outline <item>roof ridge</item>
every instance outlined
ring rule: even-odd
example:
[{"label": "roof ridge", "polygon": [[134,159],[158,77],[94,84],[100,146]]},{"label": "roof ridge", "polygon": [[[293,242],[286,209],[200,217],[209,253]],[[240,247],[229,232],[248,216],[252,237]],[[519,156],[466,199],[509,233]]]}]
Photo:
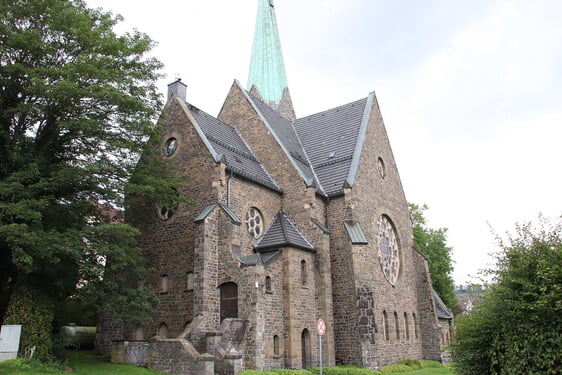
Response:
[{"label": "roof ridge", "polygon": [[288,158],[293,166],[297,171],[306,184],[310,186],[312,182],[306,175],[302,169],[298,166],[297,161],[294,157],[290,155],[290,152],[280,138],[265,116],[257,105],[256,106],[255,100],[259,101],[269,108],[274,113],[282,119],[290,124],[290,121],[284,118],[277,113],[273,110],[265,103],[247,91],[241,86],[239,82],[235,80],[235,82],[246,97],[252,107],[256,112],[265,125]]},{"label": "roof ridge", "polygon": [[293,121],[290,121],[291,128],[293,129],[294,134],[295,134],[300,146],[304,153],[310,169],[313,175],[315,185],[316,189],[322,193],[326,196],[328,195],[325,192],[313,166],[307,151],[303,144],[301,139],[295,126],[295,120],[291,120]]},{"label": "roof ridge", "polygon": [[362,98],[340,105],[336,107],[330,108],[305,116],[298,118],[293,121],[301,121],[307,119],[307,118],[322,114],[327,112],[335,110],[338,111],[338,110],[347,106],[352,105],[361,101],[365,99],[365,97],[362,97]]},{"label": "roof ridge", "polygon": [[237,154],[246,158],[254,161],[260,163],[260,161],[253,155],[247,152],[243,151],[228,143],[223,141],[216,137],[210,134],[206,133],[205,134],[208,139],[224,147]]},{"label": "roof ridge", "polygon": [[304,234],[300,230],[296,225],[284,211],[280,211],[288,222],[292,227],[302,238],[305,242],[313,248],[315,247],[308,241],[308,240]]},{"label": "roof ridge", "polygon": [[363,145],[365,140],[367,129],[369,122],[375,99],[375,94],[376,93],[372,92],[368,95],[363,112],[363,116],[361,122],[359,130],[355,143],[353,154],[353,158],[349,170],[348,175],[345,180],[349,186],[353,186],[360,161],[360,156],[363,149]]}]

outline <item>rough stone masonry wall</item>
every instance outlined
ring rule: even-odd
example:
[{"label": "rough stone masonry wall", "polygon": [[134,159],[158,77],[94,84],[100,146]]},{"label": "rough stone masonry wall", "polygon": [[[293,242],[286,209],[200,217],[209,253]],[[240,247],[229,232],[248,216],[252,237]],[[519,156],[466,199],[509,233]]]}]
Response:
[{"label": "rough stone masonry wall", "polygon": [[157,340],[150,343],[150,348],[148,354],[148,368],[164,373],[181,374],[215,375],[213,356],[201,355],[192,347],[190,343],[182,339],[168,339],[164,340]]},{"label": "rough stone masonry wall", "polygon": [[[218,189],[224,177],[224,165],[216,163],[196,132],[185,113],[186,108],[178,99],[172,98],[168,103],[158,124],[162,131],[162,143],[159,149],[164,150],[165,142],[171,137],[178,139],[178,145],[174,154],[169,158],[160,153],[161,157],[168,160],[177,175],[186,177],[178,192],[188,202],[181,202],[170,219],[164,221],[156,215],[155,203],[132,205],[127,212],[126,220],[141,230],[140,244],[147,265],[155,270],[146,280],[158,294],[160,301],[152,322],[146,326],[146,337],[151,337],[157,333],[160,324],[166,324],[169,332],[168,337],[175,337],[182,332],[186,324],[193,319],[193,306],[194,290],[187,290],[187,273],[194,271],[194,248],[196,232],[196,226],[192,221],[207,206],[218,201]],[[168,276],[168,290],[162,290],[162,276]]]},{"label": "rough stone masonry wall", "polygon": [[346,363],[362,365],[361,348],[358,340],[355,277],[353,261],[351,254],[351,243],[343,225],[343,220],[350,219],[344,195],[330,200],[329,207],[329,226],[331,233],[330,237],[333,305],[335,348],[336,361]]},{"label": "rough stone masonry wall", "polygon": [[[237,128],[273,177],[278,181],[284,191],[279,209],[284,210],[295,223],[308,239],[316,238],[318,229],[312,222],[310,218],[314,218],[325,224],[325,203],[317,197],[313,187],[307,187],[302,177],[297,171],[288,157],[249,102],[238,84],[234,83],[227,97],[219,115],[221,120]],[[318,298],[317,302],[321,304],[316,307],[323,313],[325,320],[332,321],[331,280],[328,276],[330,271],[330,265],[326,263],[327,243],[315,243],[318,249],[320,259],[313,261],[315,265],[322,263],[323,267],[314,267],[313,272],[318,283],[318,288],[328,292],[322,294],[324,298]],[[326,358],[334,358],[333,346],[333,335],[329,334],[325,337]],[[325,246],[321,250],[320,246]]]},{"label": "rough stone masonry wall", "polygon": [[[284,346],[285,344],[283,315],[283,304],[285,293],[284,287],[285,277],[283,266],[283,259],[281,258],[276,261],[264,267],[264,279],[262,279],[261,284],[265,284],[265,277],[270,277],[271,288],[268,292],[264,286],[263,291],[264,296],[262,304],[263,307],[265,323],[264,336],[264,369],[284,368]],[[277,336],[279,341],[278,353],[274,353],[274,337]]]},{"label": "rough stone masonry wall", "polygon": [[118,318],[117,314],[112,312],[101,312],[99,315],[96,329],[95,346],[95,350],[97,354],[110,354],[112,351],[112,340],[122,340],[124,333],[124,325]]},{"label": "rough stone masonry wall", "polygon": [[[412,255],[413,235],[408,206],[401,183],[400,178],[376,98],[374,98],[354,186],[350,194],[350,208],[353,218],[360,223],[369,241],[367,246],[353,246],[354,268],[357,291],[361,298],[362,309],[359,313],[361,324],[370,324],[370,314],[374,313],[375,329],[362,326],[365,335],[361,337],[363,365],[369,367],[397,362],[404,357],[415,359],[422,359],[421,341],[413,335],[413,314],[419,315],[419,301],[417,297],[418,271]],[[400,272],[398,280],[392,286],[384,276],[379,258],[378,229],[378,222],[381,215],[386,215],[394,226],[400,251]],[[387,317],[388,335],[384,334],[385,326],[383,319],[384,311]],[[384,166],[383,174],[378,166],[380,158]],[[369,301],[372,294],[373,302]]]},{"label": "rough stone masonry wall", "polygon": [[[265,287],[265,277],[263,267],[259,266],[249,267],[242,266],[233,256],[233,247],[239,247],[242,255],[249,255],[254,253],[253,248],[257,240],[250,235],[246,215],[251,208],[257,208],[263,219],[262,233],[271,224],[281,205],[281,194],[234,175],[230,180],[230,198],[229,205],[231,209],[243,222],[241,226],[236,228],[231,232],[221,233],[219,246],[220,262],[217,285],[227,282],[235,282],[239,288],[239,317],[248,320],[247,332],[245,336],[244,353],[244,368],[264,369],[269,362],[279,364],[279,359],[273,358],[273,352],[265,351],[265,345],[273,340],[273,336],[268,336],[265,331],[270,331],[271,318],[276,316],[282,319],[282,304],[274,305],[266,304]],[[224,187],[221,191],[221,201],[226,205],[228,192]],[[275,276],[274,282],[279,282],[279,276]]]},{"label": "rough stone masonry wall", "polygon": [[411,251],[415,256],[415,261],[417,264],[418,282],[417,287],[419,313],[416,318],[419,323],[419,334],[421,338],[424,359],[437,360],[441,360],[441,344],[442,346],[441,332],[438,326],[435,303],[433,298],[431,280],[427,260],[424,256],[415,250]]},{"label": "rough stone masonry wall", "polygon": [[[285,346],[285,368],[303,368],[301,337],[305,329],[310,336],[310,353],[308,367],[318,366],[318,341],[316,331],[316,321],[318,314],[315,302],[315,280],[313,276],[314,268],[313,264],[314,256],[313,252],[289,248],[283,248],[284,286],[284,314]],[[305,275],[303,279],[302,264],[303,260],[305,264]]]}]

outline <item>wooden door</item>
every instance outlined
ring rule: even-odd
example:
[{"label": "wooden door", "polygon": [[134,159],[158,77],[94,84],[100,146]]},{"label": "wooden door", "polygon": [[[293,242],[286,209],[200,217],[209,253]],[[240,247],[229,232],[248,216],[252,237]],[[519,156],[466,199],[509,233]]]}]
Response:
[{"label": "wooden door", "polygon": [[237,285],[234,283],[225,283],[220,286],[220,319],[221,323],[225,318],[238,318],[238,296]]}]

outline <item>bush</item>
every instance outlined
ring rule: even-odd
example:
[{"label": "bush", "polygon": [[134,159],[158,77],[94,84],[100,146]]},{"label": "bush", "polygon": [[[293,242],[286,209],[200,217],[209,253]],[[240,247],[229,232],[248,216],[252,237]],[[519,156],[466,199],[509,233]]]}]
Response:
[{"label": "bush", "polygon": [[[377,375],[381,374],[379,371],[362,368],[354,365],[343,365],[341,366],[329,367],[323,368],[323,375]],[[314,374],[319,374],[319,368],[312,368],[311,371]]]},{"label": "bush", "polygon": [[562,305],[562,221],[552,225],[543,220],[540,227],[536,228],[529,223],[516,226],[516,236],[508,235],[508,240],[497,239],[500,250],[497,255],[497,269],[488,272],[495,277],[495,284],[487,290],[483,302],[468,315],[457,319],[451,350],[458,372],[464,375],[527,374],[542,374],[549,375],[560,374],[562,345],[562,315],[559,310]]},{"label": "bush", "polygon": [[417,360],[407,359],[409,358],[404,358],[398,363],[404,365],[405,365],[411,368],[412,369],[418,369],[422,367],[421,362]]},{"label": "bush", "polygon": [[239,375],[311,375],[311,372],[307,370],[301,370],[279,369],[274,369],[272,370],[261,371],[255,370],[245,370],[239,373]]},{"label": "bush", "polygon": [[27,350],[35,346],[34,358],[44,361],[49,361],[52,357],[52,339],[51,334],[54,315],[54,304],[47,298],[39,294],[32,293],[30,289],[23,286],[18,286],[11,296],[10,301],[3,324],[22,324],[20,352],[20,357]]},{"label": "bush", "polygon": [[382,372],[406,372],[414,370],[412,367],[406,365],[400,364],[390,364],[392,365],[383,366],[381,369]]},{"label": "bush", "polygon": [[421,368],[436,368],[443,367],[443,364],[439,363],[441,362],[430,360],[422,360],[421,362],[420,360]]},{"label": "bush", "polygon": [[64,370],[64,366],[58,363],[52,362],[46,362],[44,363],[36,359],[22,358],[18,358],[16,359],[4,361],[0,363],[0,369],[17,369],[25,371],[30,370],[34,370],[34,372],[42,373],[52,373],[57,374]]}]

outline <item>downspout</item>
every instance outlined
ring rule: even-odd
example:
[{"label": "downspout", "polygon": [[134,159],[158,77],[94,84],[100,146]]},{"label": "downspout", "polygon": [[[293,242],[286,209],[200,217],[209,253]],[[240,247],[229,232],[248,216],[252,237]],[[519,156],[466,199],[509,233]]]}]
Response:
[{"label": "downspout", "polygon": [[326,195],[325,215],[325,218],[326,228],[330,229],[329,218],[329,210],[328,208],[330,200],[328,195],[327,197]]},{"label": "downspout", "polygon": [[227,177],[227,207],[230,207],[231,195],[231,179],[233,174],[232,169],[230,172],[230,176]]}]

